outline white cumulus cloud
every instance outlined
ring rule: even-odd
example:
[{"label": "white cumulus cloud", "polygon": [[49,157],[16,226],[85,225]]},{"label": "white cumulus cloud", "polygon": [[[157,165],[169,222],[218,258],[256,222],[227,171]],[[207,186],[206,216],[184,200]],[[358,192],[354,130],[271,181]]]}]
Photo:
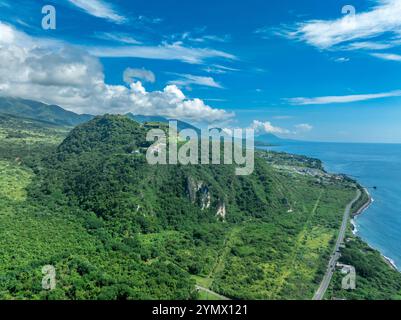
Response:
[{"label": "white cumulus cloud", "polygon": [[[0,22],[0,96],[13,96],[37,100],[51,104],[57,104],[69,110],[81,113],[101,114],[106,113],[124,113],[131,112],[135,114],[152,115],[160,115],[177,118],[211,122],[227,120],[234,115],[224,110],[212,108],[199,99],[189,99],[176,85],[169,85],[160,91],[147,91],[138,79],[138,72],[129,86],[119,85],[111,85],[106,83],[102,65],[97,58],[80,49],[63,44],[58,42],[31,37],[9,25]],[[145,70],[137,69],[143,72],[142,79],[152,80],[152,75]]]},{"label": "white cumulus cloud", "polygon": [[[283,136],[288,137],[293,137],[302,135],[313,130],[313,126],[307,123],[303,123],[295,125],[291,130],[273,125],[270,121],[253,120],[253,121],[246,129],[253,129],[256,136],[260,136],[266,134],[271,134]],[[234,129],[243,129],[245,128],[222,128],[223,132],[231,136],[235,133]],[[235,138],[242,138],[239,136]]]},{"label": "white cumulus cloud", "polygon": [[275,134],[288,134],[291,132],[290,131],[284,128],[273,126],[272,123],[268,121],[264,122],[255,119],[251,125],[251,128],[254,129],[256,134],[270,133]]}]

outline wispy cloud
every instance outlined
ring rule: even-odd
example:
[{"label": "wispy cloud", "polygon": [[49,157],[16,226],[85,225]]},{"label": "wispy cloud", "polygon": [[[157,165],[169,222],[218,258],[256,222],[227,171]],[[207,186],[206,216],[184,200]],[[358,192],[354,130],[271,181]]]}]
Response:
[{"label": "wispy cloud", "polygon": [[189,74],[176,74],[179,78],[180,79],[170,81],[169,84],[173,84],[179,86],[188,86],[193,85],[210,87],[217,88],[223,88],[222,85],[217,82],[211,77],[198,76]]},{"label": "wispy cloud", "polygon": [[176,33],[168,36],[165,38],[175,41],[181,41],[198,43],[213,42],[218,42],[223,43],[230,42],[231,40],[231,35],[227,34],[222,35],[206,34],[205,35],[206,29],[206,27],[202,28],[198,28],[193,31],[189,31],[181,33]]},{"label": "wispy cloud", "polygon": [[335,62],[342,63],[349,62],[350,60],[349,58],[345,57],[341,57],[334,59]]},{"label": "wispy cloud", "polygon": [[233,55],[222,51],[206,48],[198,48],[186,47],[179,43],[175,43],[173,44],[164,44],[157,46],[135,46],[113,47],[91,47],[87,49],[90,53],[98,57],[116,57],[152,59],[165,60],[177,60],[192,64],[202,64],[206,60],[212,58],[220,58],[232,60],[238,59]]},{"label": "wispy cloud", "polygon": [[313,126],[307,123],[303,123],[295,125],[296,131],[298,133],[303,133],[308,132],[312,130],[313,130]]},{"label": "wispy cloud", "polygon": [[214,64],[215,65],[211,65],[204,68],[203,71],[208,72],[206,73],[223,74],[227,74],[225,73],[240,71],[239,69],[228,67],[220,65]]},{"label": "wispy cloud", "polygon": [[125,83],[130,84],[138,80],[140,80],[146,82],[154,83],[156,80],[155,74],[152,71],[144,69],[145,68],[140,69],[126,68],[123,74],[123,79]]},{"label": "wispy cloud", "polygon": [[164,20],[161,18],[149,17],[141,15],[137,17],[132,20],[136,23],[143,24],[159,24]]},{"label": "wispy cloud", "polygon": [[120,14],[115,11],[111,5],[101,0],[67,0],[72,4],[91,15],[100,18],[106,19],[113,22],[118,23],[123,23],[127,21],[127,18]]},{"label": "wispy cloud", "polygon": [[391,48],[401,43],[398,40],[396,41],[381,42],[365,41],[351,43],[345,46],[343,50],[383,50]]},{"label": "wispy cloud", "polygon": [[276,116],[273,116],[273,119],[280,120],[287,120],[293,118],[292,116],[284,115],[280,115]]},{"label": "wispy cloud", "polygon": [[401,55],[388,53],[372,53],[371,55],[377,58],[379,58],[385,60],[396,61],[401,62]]},{"label": "wispy cloud", "polygon": [[99,39],[117,42],[119,43],[128,44],[134,45],[141,44],[141,42],[135,39],[128,34],[124,33],[115,33],[107,32],[103,32],[101,33],[95,33],[95,37]]},{"label": "wispy cloud", "polygon": [[269,39],[275,36],[278,36],[283,35],[283,28],[285,31],[286,27],[285,25],[281,25],[280,27],[271,27],[271,26],[259,28],[253,32],[255,34],[263,39]]},{"label": "wispy cloud", "polygon": [[9,8],[10,6],[10,4],[5,1],[0,1],[0,7],[5,7]]},{"label": "wispy cloud", "polygon": [[228,99],[216,98],[205,98],[202,100],[206,101],[215,102],[226,102],[227,100]]},{"label": "wispy cloud", "polygon": [[285,99],[288,102],[293,105],[319,105],[328,104],[343,103],[347,103],[363,101],[382,98],[397,97],[401,97],[401,90],[395,90],[397,91],[386,92],[388,93],[367,94],[355,95],[335,96],[331,96],[315,97],[311,98],[301,97]]},{"label": "wispy cloud", "polygon": [[199,41],[200,40],[202,42],[207,41],[222,42],[224,42],[222,43],[231,41],[231,36],[227,34],[227,35],[220,36],[216,35],[205,35],[197,39],[195,39],[195,41]]},{"label": "wispy cloud", "polygon": [[[401,1],[397,0],[375,0],[376,4],[368,11],[357,13],[354,16],[348,15],[331,20],[310,20],[297,24],[295,27],[281,33],[290,38],[297,39],[323,50],[348,49],[368,49],[381,50],[396,46],[400,44],[398,38],[401,34]],[[389,36],[387,40],[378,39],[384,36]]]}]

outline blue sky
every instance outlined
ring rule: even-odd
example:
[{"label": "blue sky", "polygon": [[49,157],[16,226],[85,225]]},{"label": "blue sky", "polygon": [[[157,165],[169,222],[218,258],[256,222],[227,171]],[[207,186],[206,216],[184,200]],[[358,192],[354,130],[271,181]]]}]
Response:
[{"label": "blue sky", "polygon": [[[100,113],[121,113],[126,112],[156,114],[184,119],[199,124],[209,123],[226,127],[254,127],[259,133],[270,132],[290,138],[325,141],[368,142],[401,142],[401,49],[401,0],[354,1],[277,0],[250,0],[246,2],[228,0],[210,1],[167,0],[127,1],[96,0],[18,1],[0,0],[0,45],[3,50],[3,65],[0,61],[0,94],[20,96],[57,104],[77,112]],[[43,30],[41,7],[50,3],[56,8],[57,30]]]}]

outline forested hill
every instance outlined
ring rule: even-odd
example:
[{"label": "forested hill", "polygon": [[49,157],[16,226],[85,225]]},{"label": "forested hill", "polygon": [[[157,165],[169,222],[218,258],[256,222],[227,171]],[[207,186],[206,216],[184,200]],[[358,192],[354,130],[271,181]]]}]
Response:
[{"label": "forested hill", "polygon": [[[344,207],[355,195],[355,187],[346,179],[325,173],[317,161],[296,156],[259,151],[255,161],[255,171],[251,176],[236,177],[233,165],[188,166],[176,165],[150,166],[144,157],[149,143],[144,142],[148,124],[141,124],[122,116],[100,116],[71,130],[45,122],[0,115],[0,299],[218,299],[222,295],[234,299],[311,299],[321,280],[341,224]],[[395,298],[400,296],[400,274],[392,271],[363,245],[356,242],[350,232],[346,255],[355,265],[358,275],[369,276],[358,281],[358,288],[350,297]],[[50,264],[56,269],[57,285],[51,292],[42,288],[42,267]],[[347,294],[338,289],[337,282],[330,291],[330,297],[342,297]]]},{"label": "forested hill", "polygon": [[242,221],[250,217],[267,218],[285,202],[285,188],[278,185],[277,178],[263,159],[257,159],[255,173],[248,177],[236,177],[233,165],[205,166],[160,165],[154,166],[148,165],[145,156],[147,144],[145,140],[146,130],[143,126],[123,116],[106,115],[102,117],[98,117],[74,129],[56,151],[45,160],[45,167],[40,173],[41,181],[47,182],[32,189],[35,196],[58,201],[62,203],[75,204],[88,212],[95,213],[97,217],[110,221],[116,217],[114,224],[145,232],[167,227],[180,228],[202,221],[212,222],[217,220]]}]

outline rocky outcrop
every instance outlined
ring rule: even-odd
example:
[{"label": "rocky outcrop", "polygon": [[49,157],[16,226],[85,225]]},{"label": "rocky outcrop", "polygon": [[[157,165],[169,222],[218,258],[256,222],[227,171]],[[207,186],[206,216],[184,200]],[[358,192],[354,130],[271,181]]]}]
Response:
[{"label": "rocky outcrop", "polygon": [[218,206],[216,216],[224,220],[225,220],[227,212],[226,211],[226,207],[225,202],[221,201],[220,201]]},{"label": "rocky outcrop", "polygon": [[192,203],[195,203],[196,201],[197,186],[196,182],[192,179],[194,178],[188,177],[186,183],[186,191],[187,195]]},{"label": "rocky outcrop", "polygon": [[[198,205],[202,211],[211,209],[212,205],[212,195],[209,188],[205,182],[201,181],[197,181],[191,177],[188,177],[186,183],[186,192],[188,197],[192,203]],[[227,212],[226,208],[226,204],[223,200],[219,200],[217,205],[216,212],[216,217],[224,221],[226,218]]]},{"label": "rocky outcrop", "polygon": [[192,177],[188,177],[187,180],[186,187],[186,191],[187,195],[192,203],[195,204],[199,205],[202,210],[205,210],[210,209],[211,203],[211,195],[208,186],[202,181],[195,181]]},{"label": "rocky outcrop", "polygon": [[211,204],[211,196],[208,188],[207,187],[203,187],[200,191],[200,205],[202,210],[205,210],[210,208]]}]

